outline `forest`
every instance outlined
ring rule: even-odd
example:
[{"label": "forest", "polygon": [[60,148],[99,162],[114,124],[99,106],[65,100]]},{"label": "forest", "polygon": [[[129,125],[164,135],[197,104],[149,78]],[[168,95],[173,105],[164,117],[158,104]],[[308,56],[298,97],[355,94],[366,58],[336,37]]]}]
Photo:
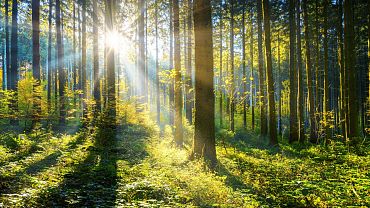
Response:
[{"label": "forest", "polygon": [[0,207],[370,207],[370,0],[0,0]]}]

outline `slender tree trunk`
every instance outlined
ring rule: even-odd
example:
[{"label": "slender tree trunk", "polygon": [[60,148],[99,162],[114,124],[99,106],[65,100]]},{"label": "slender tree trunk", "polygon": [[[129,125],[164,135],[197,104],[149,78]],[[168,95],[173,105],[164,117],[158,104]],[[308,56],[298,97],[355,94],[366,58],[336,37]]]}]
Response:
[{"label": "slender tree trunk", "polygon": [[35,127],[36,121],[37,123],[40,119],[41,113],[41,91],[40,86],[41,82],[40,63],[40,0],[32,0],[32,25],[33,59],[32,64],[34,81],[33,90],[34,101],[33,103],[34,107],[33,118],[33,127]]},{"label": "slender tree trunk", "polygon": [[290,143],[298,140],[299,137],[298,132],[299,134],[297,115],[297,82],[296,84],[297,76],[296,58],[295,54],[296,50],[295,49],[296,29],[295,18],[295,0],[289,0],[289,16],[290,38],[290,136],[289,141]]},{"label": "slender tree trunk", "polygon": [[316,48],[315,72],[315,95],[316,101],[315,99],[316,115],[316,129],[317,133],[320,129],[320,126],[318,125],[320,120],[319,111],[320,113],[320,81],[319,77],[320,63],[320,47],[319,49],[320,43],[320,37],[319,32],[320,28],[319,23],[319,4],[318,0],[316,0],[315,3],[315,27],[316,43]]},{"label": "slender tree trunk", "polygon": [[192,0],[188,0],[188,7],[187,26],[188,26],[187,31],[188,35],[187,46],[188,44],[187,51],[187,57],[188,55],[187,64],[187,73],[186,94],[186,117],[190,124],[192,124],[193,123],[192,114],[194,104],[193,99],[193,94],[192,87],[193,89],[192,74],[192,26],[193,28],[192,21],[192,11],[193,13],[192,6]]},{"label": "slender tree trunk", "polygon": [[280,46],[280,30],[279,28],[278,35],[278,46],[277,50],[278,56],[278,78],[279,90],[278,94],[279,94],[278,112],[278,135],[281,136],[282,136],[282,86],[281,73],[281,69]]},{"label": "slender tree trunk", "polygon": [[60,110],[60,123],[64,124],[65,122],[66,111],[65,106],[65,80],[64,59],[64,54],[62,44],[63,44],[62,39],[61,17],[61,7],[60,0],[56,0],[56,20],[57,40],[57,47],[58,67],[59,87]]},{"label": "slender tree trunk", "polygon": [[[76,91],[77,89],[77,62],[76,49],[77,45],[76,40],[76,4],[73,0],[73,70],[72,74],[73,78],[73,91]],[[76,108],[77,98],[75,94],[73,97],[73,103],[75,108]]]},{"label": "slender tree trunk", "polygon": [[11,78],[10,59],[10,53],[9,34],[9,0],[5,0],[5,57],[6,65],[5,63],[6,69],[6,75],[7,75],[6,79],[6,83],[7,89],[10,89],[11,87]]},{"label": "slender tree trunk", "polygon": [[308,9],[307,0],[303,0],[304,19],[305,41],[306,64],[306,70],[308,94],[309,106],[310,128],[310,142],[314,143],[317,139],[316,130],[315,113],[314,92],[314,87],[312,81],[312,67],[311,60],[310,41],[309,30],[308,13]]},{"label": "slender tree trunk", "polygon": [[[171,0],[169,1],[170,23],[170,43],[169,41],[170,47],[170,70],[172,71],[174,67],[174,63],[173,65],[174,59],[173,47],[174,45],[174,38],[173,15],[173,0]],[[170,85],[169,90],[169,119],[170,125],[174,125],[174,98],[175,100],[174,93],[174,79],[171,77]]]},{"label": "slender tree trunk", "polygon": [[[13,0],[12,3],[12,17],[11,38],[11,52],[10,79],[10,90],[12,90],[15,92],[14,97],[14,101],[11,103],[10,107],[12,111],[12,112],[15,116],[18,109],[18,2],[17,0]],[[12,118],[11,123],[13,125],[18,125],[18,120]]]},{"label": "slender tree trunk", "polygon": [[82,102],[83,114],[83,118],[86,119],[87,117],[87,110],[86,101],[88,92],[87,91],[87,66],[86,68],[87,62],[87,43],[86,26],[87,20],[86,14],[87,4],[87,0],[83,0],[81,1],[82,5],[82,36],[81,61],[81,75],[82,83],[81,81],[82,86],[83,98]]},{"label": "slender tree trunk", "polygon": [[[110,48],[106,44],[106,51],[107,83],[107,92],[108,96],[107,103],[107,115],[109,120],[108,125],[110,128],[115,129],[116,117],[116,101],[115,78],[115,52],[114,48]],[[114,23],[115,17],[114,4],[113,0],[106,0],[105,3],[105,23],[107,31],[114,31]]]},{"label": "slender tree trunk", "polygon": [[215,140],[215,120],[214,107],[215,99],[213,91],[213,51],[212,32],[211,9],[210,0],[196,0],[194,3],[194,14],[195,48],[195,125],[195,131],[193,149],[193,156],[204,156],[206,160],[211,163],[211,167],[215,167],[217,161],[216,157]]},{"label": "slender tree trunk", "polygon": [[231,131],[235,131],[235,123],[234,119],[235,109],[235,96],[236,92],[235,88],[234,67],[234,0],[230,0],[231,7],[230,32],[230,50],[231,68],[231,72],[230,70],[231,78],[231,89],[229,93],[230,107],[230,129]]},{"label": "slender tree trunk", "polygon": [[49,7],[48,26],[48,66],[48,75],[47,80],[48,78],[47,85],[47,93],[48,109],[49,114],[51,111],[51,100],[52,82],[52,66],[51,68],[52,60],[52,7],[52,0],[49,0]]},{"label": "slender tree trunk", "polygon": [[222,129],[223,125],[223,11],[222,6],[223,8],[222,0],[220,0],[220,27],[220,61],[220,66],[219,85],[219,91],[220,97],[219,104],[220,122],[220,126]]},{"label": "slender tree trunk", "polygon": [[183,139],[182,118],[182,108],[183,100],[182,102],[181,81],[181,66],[180,45],[180,41],[179,8],[179,1],[177,0],[173,0],[173,4],[174,24],[174,38],[175,42],[174,46],[175,76],[175,87],[174,91],[175,105],[175,140],[176,144],[180,147],[182,147],[183,143]]},{"label": "slender tree trunk", "polygon": [[269,139],[271,145],[277,145],[278,143],[276,129],[276,112],[275,108],[274,87],[274,83],[272,67],[272,54],[271,49],[270,28],[270,23],[269,4],[268,0],[262,0],[263,2],[264,29],[266,54],[266,67],[267,65],[266,71],[267,83],[268,83],[267,87],[268,93],[268,100],[269,106],[268,104],[269,114]]},{"label": "slender tree trunk", "polygon": [[243,97],[242,95],[243,101],[243,125],[244,129],[246,129],[247,121],[246,117],[247,113],[246,111],[247,105],[247,98],[246,100],[247,94],[247,86],[246,67],[246,57],[245,46],[246,42],[245,35],[245,10],[246,2],[244,2],[242,8],[242,67],[243,77],[242,81],[243,89]]},{"label": "slender tree trunk", "polygon": [[304,84],[303,79],[304,81],[303,74],[302,64],[301,33],[301,18],[300,13],[301,15],[300,1],[302,0],[295,0],[297,1],[296,6],[296,12],[297,18],[296,16],[297,24],[297,62],[298,82],[298,116],[299,142],[304,142],[305,138],[304,121],[305,123],[304,116]]},{"label": "slender tree trunk", "polygon": [[324,38],[323,42],[324,54],[324,83],[323,112],[323,118],[325,131],[325,135],[326,139],[328,139],[330,135],[328,122],[329,122],[329,101],[329,83],[328,70],[329,66],[328,45],[328,14],[329,0],[324,0],[324,23],[323,34]]},{"label": "slender tree trunk", "polygon": [[345,73],[343,47],[343,28],[342,24],[343,20],[342,16],[343,14],[343,0],[337,0],[338,12],[337,16],[338,16],[337,27],[337,31],[338,53],[338,63],[340,71],[340,111],[340,120],[339,118],[342,132],[343,140],[344,142],[346,139],[346,127],[345,123],[346,117],[346,98],[345,100],[346,94],[346,87],[345,89],[346,83],[345,85],[346,80]]},{"label": "slender tree trunk", "polygon": [[263,54],[263,41],[262,34],[263,36],[262,25],[262,7],[261,0],[257,0],[257,16],[258,32],[257,30],[258,36],[258,55],[259,81],[260,101],[260,118],[261,122],[260,126],[261,136],[265,137],[267,134],[268,129],[267,125],[266,108],[265,85],[264,65]]},{"label": "slender tree trunk", "polygon": [[156,74],[156,91],[157,117],[157,124],[160,125],[160,113],[161,115],[160,108],[160,90],[159,73],[159,68],[158,47],[159,47],[158,44],[158,2],[159,1],[155,0],[155,42],[156,52],[155,56]]},{"label": "slender tree trunk", "polygon": [[353,10],[354,0],[344,0],[344,37],[345,69],[348,76],[348,100],[349,100],[348,104],[349,114],[347,134],[349,139],[359,136],[359,99],[357,93],[358,86],[357,82],[357,73],[355,66],[356,55],[355,50],[354,19],[354,15]]},{"label": "slender tree trunk", "polygon": [[96,112],[100,112],[101,110],[101,99],[100,90],[99,61],[99,31],[98,27],[99,23],[98,12],[97,4],[97,0],[93,0],[93,23],[94,21],[93,28],[93,62],[94,82],[94,99],[96,103]]},{"label": "slender tree trunk", "polygon": [[145,90],[144,91],[145,83],[145,66],[144,62],[145,56],[144,32],[144,15],[145,11],[144,6],[144,0],[139,0],[138,3],[139,14],[138,23],[138,34],[139,42],[138,66],[138,70],[137,77],[139,85],[138,86],[137,91],[138,91],[137,95],[139,96],[140,104],[144,104]]},{"label": "slender tree trunk", "polygon": [[250,65],[251,75],[250,79],[251,83],[251,112],[252,116],[251,127],[253,131],[255,127],[255,114],[254,107],[255,103],[254,96],[254,86],[255,88],[254,82],[255,84],[254,75],[254,52],[253,48],[254,44],[253,29],[253,8],[251,5],[250,14],[250,20],[251,24],[250,35]]}]

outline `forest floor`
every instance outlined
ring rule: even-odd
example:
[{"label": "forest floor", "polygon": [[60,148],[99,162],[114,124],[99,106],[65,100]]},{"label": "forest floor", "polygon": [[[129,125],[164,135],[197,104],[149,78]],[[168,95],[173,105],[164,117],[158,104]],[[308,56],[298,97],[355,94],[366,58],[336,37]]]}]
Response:
[{"label": "forest floor", "polygon": [[267,142],[248,132],[240,133],[230,141],[218,144],[217,149],[219,164],[215,171],[210,171],[202,161],[188,161],[190,145],[181,150],[173,146],[170,128],[167,127],[161,135],[155,125],[143,121],[125,125],[117,130],[117,137],[113,144],[103,147],[95,143],[94,134],[80,132],[72,135],[60,134],[54,137],[49,134],[33,134],[17,137],[11,134],[1,134],[0,143],[0,207],[178,207],[295,207],[370,206],[370,149],[364,145],[352,149],[337,142],[326,146],[303,146],[298,144],[291,146],[282,143],[279,148],[268,147]]}]

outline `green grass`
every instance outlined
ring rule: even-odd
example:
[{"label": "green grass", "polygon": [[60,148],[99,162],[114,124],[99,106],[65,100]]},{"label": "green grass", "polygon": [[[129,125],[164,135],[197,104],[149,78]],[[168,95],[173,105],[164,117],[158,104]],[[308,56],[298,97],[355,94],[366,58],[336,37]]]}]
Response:
[{"label": "green grass", "polygon": [[[148,117],[142,116],[119,128],[116,137],[112,143],[103,147],[96,142],[95,133],[68,135],[61,135],[57,137],[45,136],[28,136],[19,140],[12,136],[0,138],[0,206],[9,207],[325,207],[370,206],[370,147],[364,144],[351,147],[333,142],[327,146],[303,144],[288,145],[283,142],[279,147],[268,147],[268,141],[263,140],[249,131],[225,136],[225,142],[217,145],[218,165],[215,170],[209,170],[202,161],[188,161],[191,138],[191,127],[186,126],[186,144],[184,149],[179,149],[174,146],[171,129],[167,126],[162,134]],[[217,135],[221,137],[226,132],[222,132]]]}]

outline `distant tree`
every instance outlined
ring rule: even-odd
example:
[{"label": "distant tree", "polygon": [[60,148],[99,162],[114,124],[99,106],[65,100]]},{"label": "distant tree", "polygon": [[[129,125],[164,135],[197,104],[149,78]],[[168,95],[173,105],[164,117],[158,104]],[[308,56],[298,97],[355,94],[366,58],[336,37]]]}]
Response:
[{"label": "distant tree", "polygon": [[298,74],[298,109],[298,121],[299,141],[303,142],[305,138],[304,121],[305,123],[304,110],[304,89],[302,60],[301,35],[301,6],[300,1],[302,0],[296,0],[296,14],[297,28],[296,26],[297,32],[297,50],[296,54],[297,58],[297,69],[296,67]]},{"label": "distant tree", "polygon": [[92,12],[93,18],[93,23],[94,21],[93,28],[93,63],[94,83],[94,99],[96,103],[96,112],[100,112],[101,108],[101,102],[100,87],[99,66],[99,28],[98,30],[99,22],[98,13],[97,0],[93,0],[93,14]]},{"label": "distant tree", "polygon": [[186,67],[187,68],[186,77],[186,117],[190,124],[192,124],[193,123],[192,112],[194,104],[193,99],[194,94],[192,88],[193,88],[193,84],[192,77],[193,77],[192,72],[192,49],[193,51],[192,42],[192,31],[193,33],[192,16],[193,12],[192,8],[193,8],[192,4],[192,0],[187,0],[188,4],[187,15],[187,58],[188,56]]},{"label": "distant tree", "polygon": [[255,103],[254,94],[254,86],[255,88],[254,82],[255,84],[254,77],[254,52],[253,48],[254,44],[254,39],[253,34],[254,36],[253,23],[253,7],[251,2],[250,13],[250,72],[250,77],[251,85],[250,83],[251,89],[251,115],[252,118],[251,125],[252,130],[254,130],[255,124],[255,111],[254,107]]},{"label": "distant tree", "polygon": [[195,55],[195,124],[195,130],[193,148],[193,157],[199,157],[204,156],[205,159],[211,163],[211,167],[215,167],[217,161],[216,157],[215,140],[215,117],[214,110],[215,96],[213,92],[213,79],[214,75],[213,68],[213,49],[212,32],[211,9],[210,0],[194,0],[194,21]]},{"label": "distant tree", "polygon": [[52,111],[51,110],[51,101],[52,83],[52,15],[53,1],[51,0],[49,0],[48,22],[48,63],[47,67],[48,65],[47,71],[48,69],[47,76],[47,94],[48,108],[48,112]]},{"label": "distant tree", "polygon": [[65,95],[65,80],[64,59],[64,55],[62,37],[61,15],[61,5],[60,0],[56,0],[56,24],[57,44],[57,64],[59,79],[59,90],[60,110],[60,121],[62,124],[65,123],[66,110]]},{"label": "distant tree", "polygon": [[7,89],[10,89],[11,81],[11,77],[10,60],[10,52],[9,33],[9,0],[5,0],[5,39],[5,63],[6,77],[6,83]]},{"label": "distant tree", "polygon": [[246,67],[246,47],[245,22],[246,2],[243,2],[242,7],[242,69],[243,77],[242,75],[243,95],[243,125],[244,129],[246,129],[247,123],[247,114],[246,110],[247,106],[247,97],[246,99],[247,91],[247,86]]},{"label": "distant tree", "polygon": [[230,15],[231,15],[230,20],[230,55],[231,67],[230,71],[231,81],[231,88],[229,93],[229,97],[230,115],[230,129],[231,131],[235,131],[235,115],[234,117],[235,111],[235,85],[235,77],[234,79],[235,74],[234,69],[235,65],[234,56],[234,12],[235,14],[234,7],[234,0],[230,0],[230,8],[231,6]]},{"label": "distant tree", "polygon": [[324,14],[323,39],[324,57],[324,87],[323,108],[323,117],[325,132],[325,136],[328,140],[330,135],[328,121],[329,120],[329,116],[328,114],[330,110],[329,107],[329,77],[328,72],[329,68],[329,64],[328,33],[328,18],[329,0],[324,0],[323,6]]},{"label": "distant tree", "polygon": [[[170,61],[169,66],[170,70],[173,70],[174,66],[174,51],[173,53],[174,47],[174,29],[173,20],[174,22],[173,13],[173,0],[170,0],[169,3],[169,18],[170,16],[169,26],[170,30],[169,35],[169,46],[170,52],[169,57]],[[174,125],[174,98],[175,100],[174,91],[174,79],[171,78],[171,80],[169,86],[169,121],[170,125]]]}]

